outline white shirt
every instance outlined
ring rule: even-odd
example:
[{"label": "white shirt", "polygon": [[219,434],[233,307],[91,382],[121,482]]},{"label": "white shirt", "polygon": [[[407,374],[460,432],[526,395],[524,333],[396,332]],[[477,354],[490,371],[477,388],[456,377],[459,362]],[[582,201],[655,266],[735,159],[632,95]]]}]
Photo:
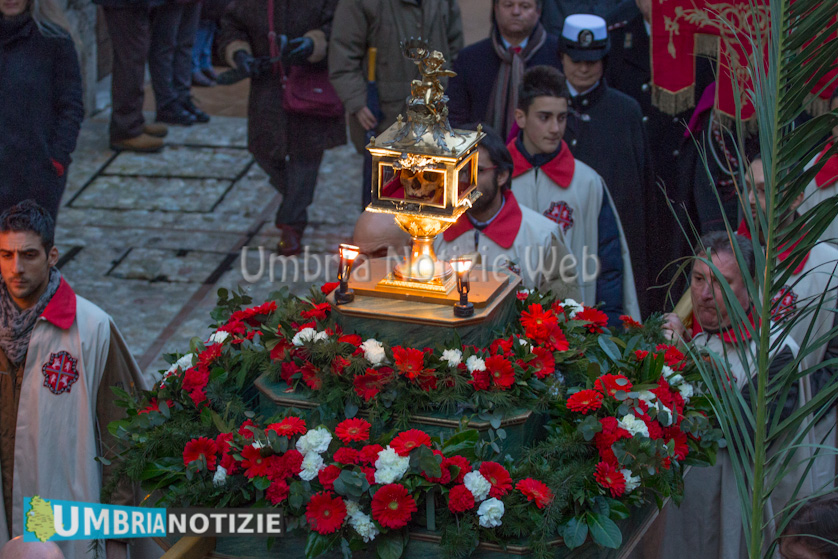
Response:
[{"label": "white shirt", "polygon": [[570,93],[571,97],[576,97],[579,95],[583,95],[588,93],[592,91],[599,85],[600,81],[598,80],[593,86],[581,93],[577,91],[569,81],[566,82],[568,89]]}]

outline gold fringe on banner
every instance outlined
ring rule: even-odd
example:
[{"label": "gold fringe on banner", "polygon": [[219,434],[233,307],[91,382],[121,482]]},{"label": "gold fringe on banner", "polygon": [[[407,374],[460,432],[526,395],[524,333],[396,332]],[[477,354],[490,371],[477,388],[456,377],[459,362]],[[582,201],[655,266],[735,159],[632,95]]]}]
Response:
[{"label": "gold fringe on banner", "polygon": [[719,52],[720,37],[718,36],[702,34],[698,34],[695,38],[695,54],[714,58],[718,58]]},{"label": "gold fringe on banner", "polygon": [[[723,128],[732,132],[736,132],[736,118],[732,115],[723,112],[717,108],[714,108],[715,113],[714,118],[716,118]],[[742,127],[747,137],[755,136],[759,131],[758,122],[756,116],[750,118],[742,121]]]},{"label": "gold fringe on banner", "polygon": [[829,99],[824,99],[809,93],[804,102],[808,107],[807,111],[813,118],[829,112],[830,108],[830,103]]},{"label": "gold fringe on banner", "polygon": [[676,92],[671,92],[653,85],[652,94],[652,104],[663,112],[674,116],[695,106],[695,86],[694,84]]}]

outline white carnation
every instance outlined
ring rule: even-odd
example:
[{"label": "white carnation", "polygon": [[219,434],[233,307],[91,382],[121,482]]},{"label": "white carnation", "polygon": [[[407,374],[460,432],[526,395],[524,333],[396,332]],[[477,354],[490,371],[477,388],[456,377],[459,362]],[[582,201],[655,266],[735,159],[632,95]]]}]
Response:
[{"label": "white carnation", "polygon": [[623,474],[625,481],[625,494],[632,492],[640,486],[640,481],[641,481],[639,476],[633,476],[631,470],[627,469],[622,469],[621,472]]},{"label": "white carnation", "polygon": [[645,402],[649,404],[655,401],[657,395],[648,390],[643,390],[638,393],[638,399]]},{"label": "white carnation", "polygon": [[649,434],[648,428],[644,422],[636,417],[632,414],[627,414],[618,423],[619,427],[624,429],[630,433],[633,437],[638,434],[648,438]]},{"label": "white carnation", "polygon": [[308,327],[302,329],[293,336],[292,340],[292,344],[298,347],[303,346],[305,342],[309,342],[313,341],[317,334],[317,332],[314,328]]},{"label": "white carnation", "polygon": [[492,487],[489,481],[484,478],[478,471],[473,471],[466,474],[464,478],[464,484],[468,490],[472,493],[476,502],[480,502],[486,499]]},{"label": "white carnation", "polygon": [[495,498],[489,498],[480,504],[478,509],[479,523],[481,527],[488,528],[492,528],[502,525],[501,519],[504,515],[505,509],[503,502]]},{"label": "white carnation", "polygon": [[657,419],[660,422],[662,426],[667,427],[671,425],[674,421],[674,415],[672,410],[659,401],[657,405],[658,412]]},{"label": "white carnation", "polygon": [[529,341],[523,338],[518,338],[519,345],[526,347],[531,347],[531,345]]},{"label": "white carnation", "polygon": [[362,512],[358,511],[350,515],[348,521],[350,525],[363,539],[365,543],[371,542],[379,533],[379,531],[369,516]]},{"label": "white carnation", "polygon": [[304,455],[313,452],[319,454],[326,452],[332,440],[332,435],[328,430],[322,427],[318,427],[309,431],[299,438],[296,444],[297,450]]},{"label": "white carnation", "polygon": [[378,457],[375,463],[376,470],[375,475],[375,482],[381,484],[388,484],[400,480],[405,474],[409,467],[409,457],[400,457],[389,445],[385,449],[379,452]]},{"label": "white carnation", "polygon": [[373,365],[378,365],[384,362],[386,356],[383,345],[377,340],[370,338],[363,342],[360,347],[364,350],[365,358]]},{"label": "white carnation", "polygon": [[582,305],[573,299],[568,298],[564,300],[561,304],[567,315],[571,319],[573,319],[577,313],[583,311],[584,309],[583,305]]},{"label": "white carnation", "polygon": [[357,512],[360,512],[361,510],[359,503],[356,501],[345,499],[344,502],[347,512],[347,516],[351,516]]},{"label": "white carnation", "polygon": [[251,446],[256,449],[261,449],[266,446],[265,445],[263,442],[257,440],[252,443]]},{"label": "white carnation", "polygon": [[471,355],[466,361],[466,365],[469,372],[472,373],[476,371],[482,371],[486,369],[484,360],[480,358],[475,355]]},{"label": "white carnation", "polygon": [[163,377],[165,378],[175,373],[178,369],[183,370],[189,369],[193,364],[194,353],[189,353],[179,358],[174,364],[172,364],[169,368],[164,374]]},{"label": "white carnation", "polygon": [[442,360],[447,361],[450,367],[454,368],[458,366],[462,361],[462,352],[458,349],[448,349],[443,351],[442,356]]},{"label": "white carnation", "polygon": [[683,377],[668,366],[664,365],[662,372],[663,375],[670,385],[676,386],[684,381]]},{"label": "white carnation", "polygon": [[325,468],[325,465],[322,457],[317,452],[310,452],[305,454],[301,466],[300,478],[306,481],[310,481],[317,477],[319,471]]},{"label": "white carnation", "polygon": [[214,474],[212,482],[215,487],[219,487],[226,484],[227,471],[224,467],[219,465],[216,470],[215,474]]},{"label": "white carnation", "polygon": [[219,344],[223,343],[226,339],[230,338],[230,334],[225,331],[215,331],[210,337],[207,344]]},{"label": "white carnation", "polygon": [[687,402],[694,396],[694,387],[690,384],[686,382],[682,382],[678,387],[678,389],[683,399]]}]

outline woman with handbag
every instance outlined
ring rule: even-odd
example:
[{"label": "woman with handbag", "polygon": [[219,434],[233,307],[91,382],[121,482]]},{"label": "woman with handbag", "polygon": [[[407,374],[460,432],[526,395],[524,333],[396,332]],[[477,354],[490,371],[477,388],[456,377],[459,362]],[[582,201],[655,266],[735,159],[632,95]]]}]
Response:
[{"label": "woman with handbag", "polygon": [[49,211],[55,220],[66,184],[67,172],[77,140],[84,113],[82,98],[82,82],[79,63],[69,25],[63,13],[53,0],[0,0],[0,97],[3,101],[0,114],[0,212],[26,199],[33,199]]},{"label": "woman with handbag", "polygon": [[326,62],[327,47],[337,0],[309,0],[303,3],[293,0],[236,0],[221,19],[219,43],[222,55],[229,65],[252,77],[248,109],[248,147],[258,163],[269,176],[271,184],[284,196],[274,222],[282,234],[276,252],[284,257],[302,253],[301,239],[307,223],[307,209],[312,201],[319,168],[325,150],[346,143],[346,135],[343,108],[329,83]]}]

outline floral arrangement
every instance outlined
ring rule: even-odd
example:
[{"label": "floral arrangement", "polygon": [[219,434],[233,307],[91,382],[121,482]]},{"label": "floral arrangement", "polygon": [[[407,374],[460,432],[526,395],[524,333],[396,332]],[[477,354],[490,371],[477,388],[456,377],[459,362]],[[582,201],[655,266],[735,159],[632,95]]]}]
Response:
[{"label": "floral arrangement", "polygon": [[[721,434],[710,422],[711,410],[701,391],[694,365],[676,348],[662,343],[659,320],[640,325],[625,316],[622,330],[611,333],[604,313],[569,300],[557,301],[536,292],[518,294],[519,317],[486,348],[450,343],[434,348],[393,346],[341,330],[332,318],[325,287],[304,300],[280,291],[267,303],[251,307],[248,297],[220,290],[213,333],[206,342],[194,339],[191,353],[176,357],[153,390],[138,397],[121,392],[128,417],[108,426],[126,444],[115,467],[150,490],[165,489],[156,505],[217,507],[276,506],[284,510],[288,528],[307,534],[306,555],[311,558],[338,546],[346,553],[376,544],[380,557],[400,557],[411,530],[441,527],[443,553],[451,557],[471,553],[480,542],[525,542],[537,557],[549,555],[552,541],[574,549],[589,540],[604,547],[619,547],[623,538],[617,522],[630,516],[630,508],[681,496],[684,466],[712,464]],[[503,455],[497,443],[506,435],[499,425],[504,413],[517,408],[538,409],[550,417],[542,437],[519,456]],[[287,409],[271,417],[259,417],[253,380],[264,374],[280,379],[318,404],[314,412]],[[442,409],[465,419],[472,415],[491,419],[489,442],[475,430],[464,428],[446,438],[432,437],[418,429],[405,429],[416,409]]]}]

